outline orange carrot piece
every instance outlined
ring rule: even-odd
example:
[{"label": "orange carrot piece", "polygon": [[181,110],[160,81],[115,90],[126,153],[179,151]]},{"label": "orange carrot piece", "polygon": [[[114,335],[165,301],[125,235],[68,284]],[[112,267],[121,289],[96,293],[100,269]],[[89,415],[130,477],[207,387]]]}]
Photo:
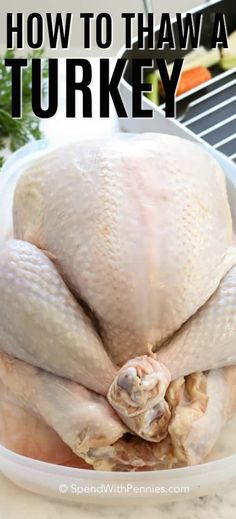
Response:
[{"label": "orange carrot piece", "polygon": [[[209,80],[212,78],[212,74],[207,68],[203,67],[198,67],[182,72],[178,85],[176,95],[178,96],[187,92],[192,89]],[[162,81],[160,84],[160,95],[165,98],[165,92]]]}]

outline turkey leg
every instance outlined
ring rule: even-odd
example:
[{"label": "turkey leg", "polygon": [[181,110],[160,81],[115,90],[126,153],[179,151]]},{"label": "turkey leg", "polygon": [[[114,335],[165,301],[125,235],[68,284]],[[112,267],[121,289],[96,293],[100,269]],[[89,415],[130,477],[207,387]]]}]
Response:
[{"label": "turkey leg", "polygon": [[83,459],[74,454],[70,448],[62,441],[58,434],[41,419],[20,406],[18,401],[4,385],[0,382],[0,444],[17,454],[44,462],[80,468],[91,468]]},{"label": "turkey leg", "polygon": [[55,430],[66,444],[78,455],[81,449],[86,450],[92,447],[107,446],[118,440],[127,430],[108,403],[105,398],[75,383],[46,372],[22,361],[13,358],[4,353],[0,353],[0,381],[18,403],[22,407],[44,421],[47,425]]}]

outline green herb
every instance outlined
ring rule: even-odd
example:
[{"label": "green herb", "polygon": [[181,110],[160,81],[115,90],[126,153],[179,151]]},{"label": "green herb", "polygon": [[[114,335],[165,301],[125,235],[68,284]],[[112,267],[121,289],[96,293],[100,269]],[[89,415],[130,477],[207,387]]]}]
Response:
[{"label": "green herb", "polygon": [[[42,136],[39,125],[40,125],[40,120],[32,112],[31,96],[32,90],[32,58],[42,58],[43,52],[42,50],[33,52],[28,58],[29,60],[27,68],[23,69],[22,78],[22,119],[13,119],[11,115],[12,89],[11,76],[11,71],[4,65],[4,59],[10,58],[11,59],[15,58],[15,54],[14,50],[8,50],[5,54],[3,58],[0,58],[0,149],[3,149],[5,145],[4,140],[9,138],[9,147],[12,152],[16,150],[28,142],[31,138],[40,139]],[[47,64],[45,59],[42,59],[42,77],[46,78],[48,74]],[[44,95],[46,88],[45,81],[42,81],[42,89]],[[4,159],[0,154],[0,167],[2,166]]]}]

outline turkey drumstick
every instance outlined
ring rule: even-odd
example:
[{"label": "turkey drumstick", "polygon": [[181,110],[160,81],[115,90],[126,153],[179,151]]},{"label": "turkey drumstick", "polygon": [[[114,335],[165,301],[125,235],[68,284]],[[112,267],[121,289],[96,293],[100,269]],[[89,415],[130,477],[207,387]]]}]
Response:
[{"label": "turkey drumstick", "polygon": [[60,465],[64,465],[81,468],[90,468],[83,459],[78,457],[62,440],[56,432],[51,428],[41,419],[24,408],[20,406],[19,402],[5,386],[1,381],[0,386],[0,444],[10,450],[20,455],[49,463]]},{"label": "turkey drumstick", "polygon": [[123,436],[127,430],[104,397],[86,389],[80,385],[42,370],[24,362],[13,358],[4,353],[0,353],[0,379],[5,388],[10,392],[19,405],[45,422],[58,433],[62,440],[78,455],[81,449],[86,450],[93,447],[102,447],[113,443]]},{"label": "turkey drumstick", "polygon": [[[105,470],[131,470],[165,468],[182,464],[200,463],[213,447],[225,422],[236,412],[236,366],[188,376],[171,383],[166,396],[171,410],[172,416],[167,437],[159,443],[148,442],[132,435],[127,438],[127,431],[104,398],[78,385],[8,356],[0,352],[0,382],[5,392],[9,392],[14,402],[37,419],[42,420],[57,432],[63,441],[79,456],[96,469]],[[34,437],[28,440],[34,443]],[[41,431],[45,438],[45,430]]]},{"label": "turkey drumstick", "polygon": [[196,373],[185,378],[185,382],[179,379],[171,384],[167,393],[167,397],[170,407],[173,405],[173,416],[168,429],[171,438],[172,446],[176,459],[186,465],[191,465],[199,463],[209,454],[214,446],[225,423],[235,415],[236,411],[236,366],[213,370],[205,373]]}]

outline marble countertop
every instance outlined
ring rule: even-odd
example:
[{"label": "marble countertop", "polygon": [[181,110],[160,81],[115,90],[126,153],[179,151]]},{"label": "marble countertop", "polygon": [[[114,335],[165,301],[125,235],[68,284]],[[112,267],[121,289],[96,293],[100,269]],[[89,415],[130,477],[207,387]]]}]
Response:
[{"label": "marble countertop", "polygon": [[22,490],[0,475],[0,517],[3,519],[42,519],[76,519],[81,516],[84,519],[99,519],[100,517],[104,519],[141,519],[144,513],[150,519],[187,519],[192,516],[195,519],[233,519],[236,515],[236,497],[235,488],[215,495],[197,498],[193,500],[185,500],[180,502],[144,507],[112,507],[88,505],[72,505],[51,500]]}]

